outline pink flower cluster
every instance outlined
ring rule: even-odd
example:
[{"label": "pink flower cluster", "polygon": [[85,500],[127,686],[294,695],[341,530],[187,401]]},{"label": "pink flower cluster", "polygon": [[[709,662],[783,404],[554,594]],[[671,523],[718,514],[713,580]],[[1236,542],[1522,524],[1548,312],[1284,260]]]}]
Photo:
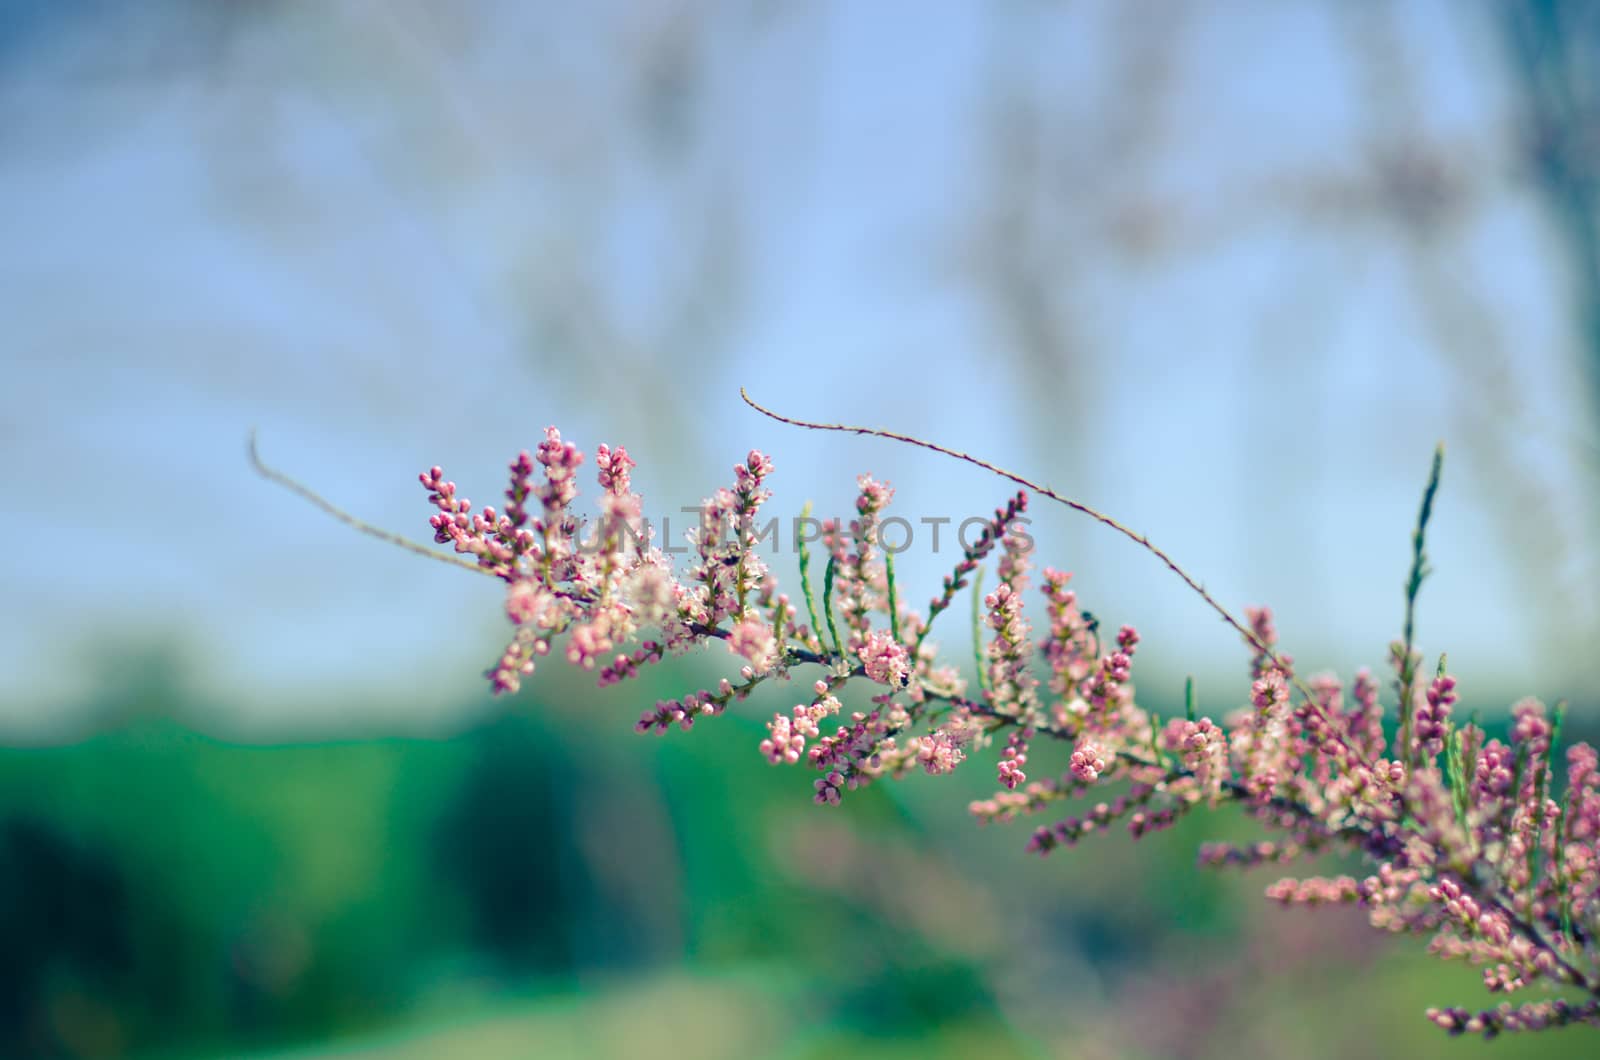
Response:
[{"label": "pink flower cluster", "polygon": [[[1409,640],[1431,484],[1417,536],[1405,638],[1391,649],[1397,723],[1386,728],[1380,686],[1365,670],[1348,685],[1327,674],[1304,680],[1281,650],[1271,611],[1252,608],[1242,623],[1223,612],[1250,649],[1249,695],[1225,716],[1158,717],[1136,702],[1131,666],[1141,638],[1130,625],[1107,637],[1068,587],[1070,575],[1045,567],[1037,594],[1030,593],[1031,542],[1019,529],[1026,493],[998,509],[923,612],[904,605],[878,534],[894,490],[862,475],[852,521],[823,524],[824,590],[803,572],[797,607],[756,554],[755,522],[774,464],[757,450],[733,468],[734,483],[705,500],[687,572],[649,542],[625,449],[599,448],[600,515],[589,531],[571,512],[584,455],[551,428],[535,452],[512,461],[506,511],[474,510],[436,466],[424,475],[436,538],[506,582],[513,638],[489,676],[495,691],[513,692],[560,635],[570,663],[597,671],[601,685],[624,681],[665,656],[720,639],[738,662],[738,679],[657,704],[639,718],[640,732],[687,728],[803,665],[820,670],[805,701],[773,715],[758,751],[770,762],[812,769],[814,801],[837,805],[847,792],[883,778],[949,773],[1005,735],[996,770],[1001,790],[969,808],[984,823],[1049,812],[1084,794],[1094,803],[1035,829],[1027,847],[1043,855],[1121,823],[1135,838],[1169,827],[1197,806],[1233,802],[1277,838],[1242,845],[1206,844],[1202,864],[1250,867],[1336,851],[1359,854],[1372,865],[1366,876],[1288,878],[1270,886],[1266,896],[1281,905],[1359,904],[1376,929],[1425,936],[1432,954],[1481,966],[1486,990],[1507,995],[1545,984],[1577,998],[1484,1010],[1433,1009],[1428,1016],[1450,1032],[1497,1033],[1600,1021],[1600,759],[1587,744],[1568,748],[1564,783],[1557,773],[1559,716],[1532,699],[1516,704],[1505,740],[1454,717],[1458,686],[1441,661],[1431,683],[1417,677],[1423,658]],[[928,631],[998,548],[997,586],[974,605],[978,687],[970,697],[957,667],[941,663]],[[1052,779],[1029,781],[1023,767],[1047,761],[1040,740],[1056,746]],[[1168,564],[1218,611],[1221,606],[1168,559]],[[1038,638],[1028,612],[1030,598],[1043,606]],[[863,697],[850,710],[844,693],[859,679]]]}]

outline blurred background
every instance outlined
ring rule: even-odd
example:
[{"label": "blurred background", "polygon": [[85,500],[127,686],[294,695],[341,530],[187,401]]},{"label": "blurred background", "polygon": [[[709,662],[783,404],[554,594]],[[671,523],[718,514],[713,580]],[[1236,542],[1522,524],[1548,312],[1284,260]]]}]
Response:
[{"label": "blurred background", "polygon": [[[1600,344],[1600,11],[1574,0],[1215,2],[428,3],[423,0],[0,0],[0,441],[10,539],[0,573],[0,1057],[1211,1057],[1466,1053],[1421,1019],[1426,1004],[1478,1004],[1477,976],[1370,933],[1354,911],[1287,915],[1260,900],[1264,877],[1193,871],[1198,840],[1249,830],[1213,817],[1136,846],[1119,834],[1039,863],[1022,853],[1028,827],[976,829],[964,805],[992,787],[992,767],[860,792],[832,811],[809,805],[810,776],[766,767],[753,748],[787,689],[662,741],[631,734],[640,707],[728,672],[715,652],[602,692],[552,662],[516,697],[490,702],[481,681],[506,635],[497,585],[366,540],[249,472],[243,442],[257,427],[265,457],[374,523],[429,539],[417,471],[439,462],[470,498],[497,500],[507,460],[553,423],[581,445],[626,444],[650,512],[674,514],[720,486],[752,445],[776,455],[774,513],[845,511],[860,471],[891,479],[907,519],[980,515],[1007,495],[1005,482],[882,440],[799,433],[746,410],[737,387],[793,415],[893,426],[1010,464],[1149,533],[1230,605],[1273,604],[1286,645],[1307,672],[1379,666],[1400,622],[1410,531],[1434,443],[1449,447],[1420,618],[1420,647],[1449,653],[1468,709],[1493,717],[1521,694],[1570,699],[1576,736],[1595,733]],[[1192,673],[1204,709],[1223,713],[1246,696],[1246,652],[1157,562],[1096,525],[1036,507],[1032,533],[1102,620],[1140,626],[1140,698],[1171,710]],[[956,557],[920,537],[898,562],[909,597],[926,597]],[[1579,1031],[1514,1043],[1518,1056],[1571,1053]],[[969,657],[963,621],[940,631],[954,658]]]}]

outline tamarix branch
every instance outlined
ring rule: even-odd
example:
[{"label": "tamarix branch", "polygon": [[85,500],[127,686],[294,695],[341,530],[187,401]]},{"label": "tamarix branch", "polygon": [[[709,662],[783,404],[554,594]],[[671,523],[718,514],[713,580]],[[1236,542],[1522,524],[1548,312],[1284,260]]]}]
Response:
[{"label": "tamarix branch", "polygon": [[[837,805],[854,789],[914,773],[945,774],[995,746],[997,793],[969,807],[980,823],[1052,815],[1028,840],[1029,849],[1047,855],[1121,821],[1135,839],[1167,828],[1194,809],[1235,803],[1275,837],[1248,845],[1206,844],[1201,864],[1253,866],[1338,851],[1357,854],[1373,867],[1369,876],[1284,878],[1266,889],[1282,905],[1360,904],[1378,929],[1427,935],[1430,954],[1480,965],[1488,992],[1522,996],[1537,984],[1547,995],[1483,1009],[1433,1008],[1427,1016],[1451,1034],[1539,1030],[1600,1019],[1600,762],[1586,743],[1567,747],[1565,786],[1556,777],[1561,712],[1527,699],[1513,706],[1509,745],[1451,717],[1457,688],[1441,655],[1429,680],[1413,643],[1417,597],[1427,571],[1424,540],[1443,461],[1436,454],[1414,535],[1402,638],[1392,645],[1393,722],[1373,675],[1299,677],[1265,608],[1236,617],[1161,548],[1107,515],[975,457],[896,432],[782,417],[744,397],[758,412],[802,428],[878,435],[967,461],[1024,487],[987,518],[924,611],[909,605],[879,533],[894,490],[863,474],[852,520],[822,520],[815,558],[800,537],[798,607],[757,552],[759,514],[775,464],[758,450],[734,467],[734,482],[702,502],[683,571],[651,536],[626,449],[598,446],[598,518],[582,521],[572,511],[585,454],[550,427],[536,449],[512,460],[506,507],[475,510],[437,466],[422,474],[435,541],[457,554],[429,553],[503,580],[513,638],[488,675],[495,692],[515,692],[553,647],[608,685],[628,680],[652,663],[717,639],[737,660],[737,675],[644,710],[635,729],[660,734],[719,714],[763,684],[807,675],[803,700],[770,720],[758,750],[769,762],[811,769],[816,803]],[[1137,704],[1131,675],[1140,636],[1130,625],[1109,633],[1080,608],[1067,573],[1047,567],[1035,574],[1025,519],[1029,491],[1089,516],[1147,549],[1240,634],[1251,659],[1248,704],[1221,719],[1195,715],[1191,691],[1184,717],[1161,718]],[[969,586],[979,655],[973,687],[929,638],[932,624]],[[419,548],[354,518],[260,461],[258,470],[366,533]],[[1028,779],[1045,758],[1039,742],[1061,743],[1059,775]],[[848,711],[840,698],[853,683],[867,686],[866,709]],[[996,585],[980,596],[983,567],[993,559]]]}]

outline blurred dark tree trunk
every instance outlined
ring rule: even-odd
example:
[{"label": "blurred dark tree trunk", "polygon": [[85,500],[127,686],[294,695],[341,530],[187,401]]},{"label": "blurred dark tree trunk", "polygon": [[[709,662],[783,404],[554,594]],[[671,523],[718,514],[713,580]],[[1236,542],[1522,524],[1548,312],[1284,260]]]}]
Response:
[{"label": "blurred dark tree trunk", "polygon": [[1600,25],[1600,8],[1583,0],[1512,0],[1494,5],[1504,31],[1511,73],[1521,97],[1524,156],[1530,177],[1568,258],[1574,306],[1590,389],[1591,413],[1600,407],[1600,214],[1597,210],[1597,179],[1600,175]]}]

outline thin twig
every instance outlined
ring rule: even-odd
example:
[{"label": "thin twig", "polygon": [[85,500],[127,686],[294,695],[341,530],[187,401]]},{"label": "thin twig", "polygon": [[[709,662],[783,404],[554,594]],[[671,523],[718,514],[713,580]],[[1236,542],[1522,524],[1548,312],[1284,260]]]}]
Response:
[{"label": "thin twig", "polygon": [[248,455],[254,469],[263,477],[290,490],[331,516],[360,532],[419,555],[480,574],[496,577],[494,573],[474,563],[452,555],[445,554],[373,525],[350,514],[291,477],[267,465],[261,459],[258,451],[256,431],[251,430],[248,441]]},{"label": "thin twig", "polygon": [[1135,531],[1112,517],[1023,476],[975,456],[906,434],[881,428],[808,421],[780,414],[758,403],[741,387],[741,398],[755,410],[779,422],[808,429],[833,431],[878,436],[934,451],[976,466],[1013,482],[1081,513],[1120,533],[1158,558],[1253,647],[1260,651],[1286,673],[1290,672],[1270,646],[1263,644],[1249,628],[1236,618],[1205,587],[1146,536]]}]

